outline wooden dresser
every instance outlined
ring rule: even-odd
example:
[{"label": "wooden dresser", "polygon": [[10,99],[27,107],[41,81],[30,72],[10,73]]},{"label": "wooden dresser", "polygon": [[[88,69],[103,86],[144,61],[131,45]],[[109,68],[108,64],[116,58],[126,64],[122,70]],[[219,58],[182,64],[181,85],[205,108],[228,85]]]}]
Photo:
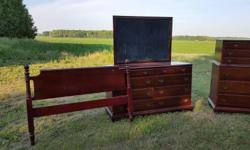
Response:
[{"label": "wooden dresser", "polygon": [[[172,23],[172,17],[138,17],[118,16],[114,16],[113,20],[114,24],[114,64],[119,66],[122,69],[129,69],[131,87],[132,89],[133,115],[142,115],[180,110],[192,110],[193,108],[191,97],[192,68],[192,64],[181,62],[171,62]],[[120,105],[107,108],[107,111],[113,120],[119,119],[127,115],[126,105]],[[113,91],[111,95],[115,96],[124,94],[124,91]]]},{"label": "wooden dresser", "polygon": [[[166,112],[180,110],[192,110],[193,108],[191,97],[192,66],[192,64],[179,62],[164,63],[159,63],[135,64],[129,65],[130,71],[132,92],[132,96],[134,107],[134,115],[141,115]],[[115,120],[126,116],[127,114],[126,106],[124,105],[111,107],[107,110],[112,119]],[[122,91],[114,91],[112,96],[116,96],[124,94]]]},{"label": "wooden dresser", "polygon": [[209,104],[213,107],[214,111],[231,112],[250,112],[250,41],[246,40],[216,40],[216,46],[215,59],[212,63],[212,76],[210,90],[209,100]]}]

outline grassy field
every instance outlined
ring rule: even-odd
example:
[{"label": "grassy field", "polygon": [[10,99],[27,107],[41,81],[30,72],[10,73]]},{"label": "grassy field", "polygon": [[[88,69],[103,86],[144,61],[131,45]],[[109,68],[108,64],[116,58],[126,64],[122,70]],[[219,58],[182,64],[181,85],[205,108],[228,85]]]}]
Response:
[{"label": "grassy field", "polygon": [[[25,101],[25,86],[23,78],[23,64],[27,63],[31,63],[31,75],[38,75],[40,68],[59,68],[106,65],[112,64],[113,60],[111,39],[91,39],[69,38],[57,38],[37,37],[36,40],[23,40],[0,38],[0,142],[0,149],[63,149],[174,149],[178,150],[187,149],[211,149],[242,150],[249,149],[250,141],[250,116],[245,114],[226,114],[222,113],[218,114],[214,113],[207,103],[207,98],[210,84],[211,66],[212,55],[214,50],[214,42],[186,41],[173,41],[173,61],[185,61],[193,63],[193,81],[192,94],[195,107],[194,111],[178,112],[161,114],[142,117],[137,117],[131,124],[126,118],[113,124],[103,109],[99,109],[72,113],[35,119],[37,143],[33,148],[28,145],[28,140]],[[57,99],[49,101],[36,102],[35,105],[51,104],[57,102],[61,103],[77,101],[87,98],[95,98],[103,96],[102,94]]]}]

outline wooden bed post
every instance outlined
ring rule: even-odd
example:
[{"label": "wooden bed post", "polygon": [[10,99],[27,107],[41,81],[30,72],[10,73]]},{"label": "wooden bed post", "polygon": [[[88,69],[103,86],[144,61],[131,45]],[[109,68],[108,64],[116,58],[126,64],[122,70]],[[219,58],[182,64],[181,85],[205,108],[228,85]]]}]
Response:
[{"label": "wooden bed post", "polygon": [[127,88],[128,102],[128,112],[129,120],[132,121],[133,119],[133,107],[132,94],[130,82],[130,71],[128,66],[126,64],[126,76]]},{"label": "wooden bed post", "polygon": [[30,142],[30,144],[33,145],[35,144],[34,127],[33,109],[32,104],[31,92],[30,85],[30,79],[29,66],[27,63],[24,67],[25,71],[25,75],[26,87],[26,103],[27,111],[28,127]]}]

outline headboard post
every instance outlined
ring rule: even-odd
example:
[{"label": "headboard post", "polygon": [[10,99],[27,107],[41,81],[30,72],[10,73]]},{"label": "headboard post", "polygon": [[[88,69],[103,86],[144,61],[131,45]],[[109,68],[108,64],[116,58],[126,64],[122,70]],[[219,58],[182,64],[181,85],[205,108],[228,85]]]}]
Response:
[{"label": "headboard post", "polygon": [[130,82],[130,72],[129,67],[130,66],[126,65],[126,76],[127,88],[128,102],[128,109],[127,107],[128,111],[129,119],[131,122],[133,118],[133,107],[132,94]]},{"label": "headboard post", "polygon": [[25,74],[26,90],[26,103],[27,111],[28,127],[31,145],[34,145],[35,144],[34,129],[34,123],[33,112],[32,101],[31,94],[30,83],[30,79],[29,66],[27,63],[24,67]]}]

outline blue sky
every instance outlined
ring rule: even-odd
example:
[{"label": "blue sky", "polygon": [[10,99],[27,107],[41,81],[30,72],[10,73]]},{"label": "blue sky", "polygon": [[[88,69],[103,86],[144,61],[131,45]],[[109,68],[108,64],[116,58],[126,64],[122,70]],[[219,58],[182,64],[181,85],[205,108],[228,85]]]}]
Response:
[{"label": "blue sky", "polygon": [[173,27],[173,35],[197,35],[220,36],[250,37],[250,0],[23,0],[32,15],[35,23],[41,33],[42,32],[47,30],[60,29],[112,29],[112,15],[118,15],[155,16],[171,16],[174,18]]}]

